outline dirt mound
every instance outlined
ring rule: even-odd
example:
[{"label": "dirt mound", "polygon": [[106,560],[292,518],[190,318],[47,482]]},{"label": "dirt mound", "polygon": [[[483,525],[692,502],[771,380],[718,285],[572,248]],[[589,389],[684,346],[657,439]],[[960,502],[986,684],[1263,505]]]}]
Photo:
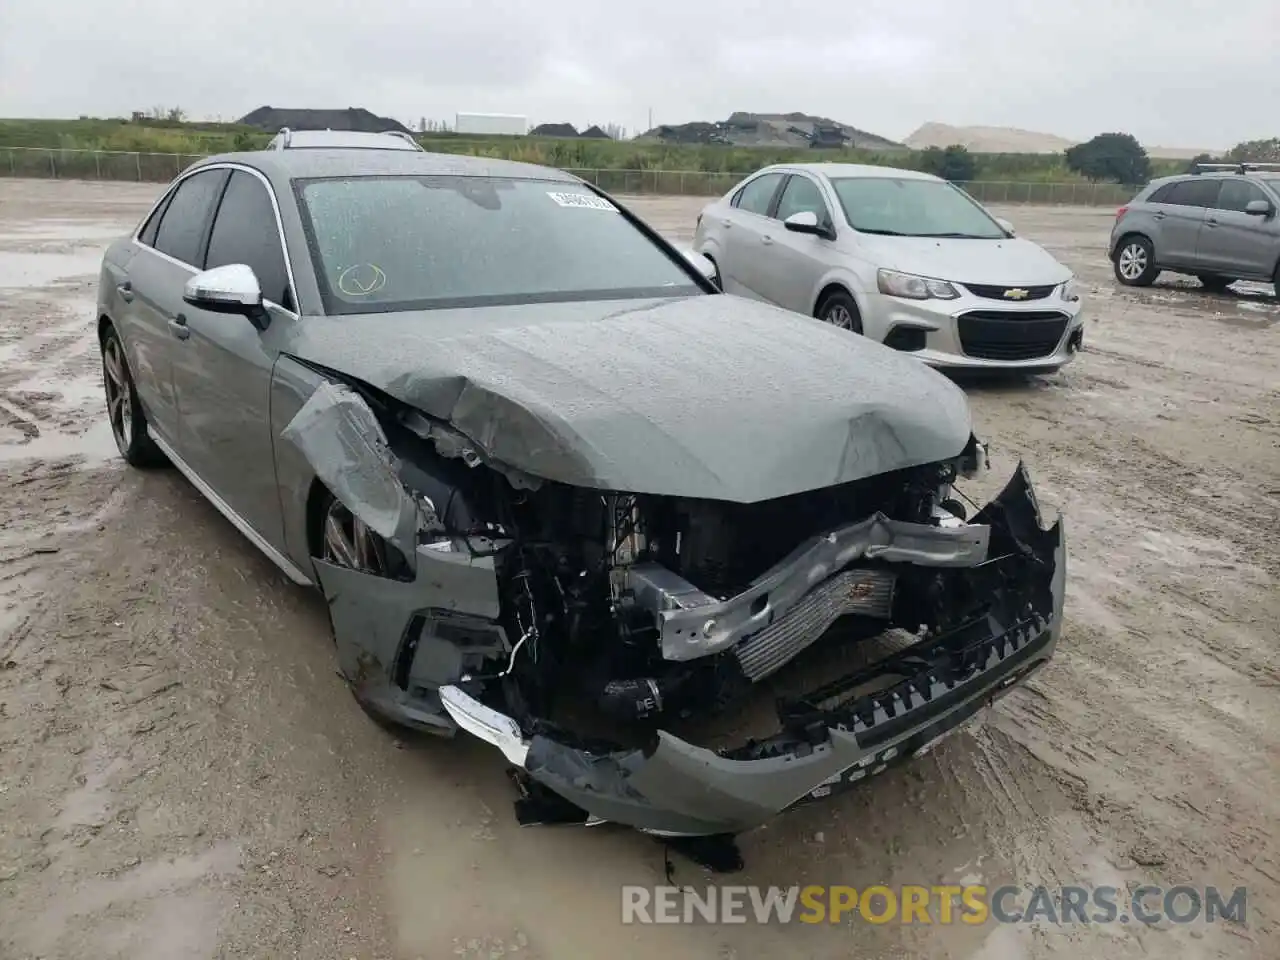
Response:
[{"label": "dirt mound", "polygon": [[642,139],[652,139],[670,143],[717,143],[726,145],[783,148],[831,148],[848,147],[871,150],[903,150],[902,144],[834,120],[798,112],[788,113],[756,113],[736,111],[723,121],[710,122],[698,121],[677,125],[660,125],[642,134]]},{"label": "dirt mound", "polygon": [[[1006,153],[1039,154],[1060,153],[1079,142],[1052,134],[1009,127],[977,126],[956,126],[935,122],[927,122],[903,140],[906,146],[916,150],[960,144],[975,153]],[[1195,148],[1181,148],[1144,145],[1150,157],[1162,159],[1190,159],[1205,153],[1217,156],[1220,151]]]}]

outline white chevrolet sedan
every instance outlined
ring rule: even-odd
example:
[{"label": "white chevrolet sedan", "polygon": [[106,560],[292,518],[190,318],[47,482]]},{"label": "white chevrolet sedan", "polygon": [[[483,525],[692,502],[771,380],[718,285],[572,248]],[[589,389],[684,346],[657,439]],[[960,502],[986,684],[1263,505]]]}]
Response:
[{"label": "white chevrolet sedan", "polygon": [[1069,362],[1083,345],[1082,297],[1070,270],[1032,241],[1015,237],[1011,224],[997,218],[955,185],[925,173],[875,166],[815,163],[776,165],[759,170],[701,211],[693,247],[714,263],[719,284],[725,292],[770,302],[877,340],[937,367],[1050,372]]}]

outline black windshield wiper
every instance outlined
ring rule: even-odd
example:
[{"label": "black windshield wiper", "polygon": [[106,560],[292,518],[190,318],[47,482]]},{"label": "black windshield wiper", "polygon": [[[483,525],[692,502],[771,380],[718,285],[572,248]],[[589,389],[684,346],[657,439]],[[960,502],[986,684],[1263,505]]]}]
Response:
[{"label": "black windshield wiper", "polygon": [[917,236],[931,238],[946,238],[969,239],[1001,239],[998,237],[992,237],[956,232],[943,232],[941,233],[934,233],[914,234]]},{"label": "black windshield wiper", "polygon": [[909,236],[901,232],[885,229],[856,228],[860,233],[877,235],[900,236]]}]

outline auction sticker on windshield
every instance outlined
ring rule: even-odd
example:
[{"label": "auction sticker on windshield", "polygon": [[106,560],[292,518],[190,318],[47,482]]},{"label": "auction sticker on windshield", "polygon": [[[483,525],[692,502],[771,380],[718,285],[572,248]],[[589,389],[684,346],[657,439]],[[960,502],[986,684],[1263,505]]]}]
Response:
[{"label": "auction sticker on windshield", "polygon": [[556,192],[548,192],[548,196],[560,206],[565,207],[611,211],[616,212],[617,208],[609,201],[601,197],[591,194],[587,194]]}]

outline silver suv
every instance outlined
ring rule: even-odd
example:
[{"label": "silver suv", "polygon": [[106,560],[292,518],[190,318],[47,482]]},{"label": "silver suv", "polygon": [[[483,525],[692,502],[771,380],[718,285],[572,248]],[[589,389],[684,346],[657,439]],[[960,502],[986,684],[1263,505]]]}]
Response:
[{"label": "silver suv", "polygon": [[1110,255],[1118,281],[1128,286],[1149,286],[1163,270],[1196,276],[1209,290],[1222,290],[1235,280],[1248,279],[1274,283],[1280,291],[1280,164],[1199,164],[1192,173],[1152,181],[1127,205],[1119,208],[1111,234]]}]

